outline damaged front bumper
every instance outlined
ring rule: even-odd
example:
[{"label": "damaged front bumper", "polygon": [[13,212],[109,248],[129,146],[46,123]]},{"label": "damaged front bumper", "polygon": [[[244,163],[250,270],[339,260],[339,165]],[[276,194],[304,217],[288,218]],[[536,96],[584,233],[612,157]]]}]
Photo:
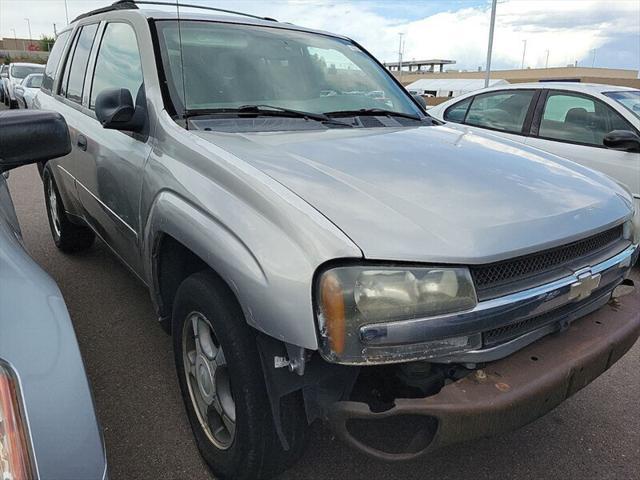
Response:
[{"label": "damaged front bumper", "polygon": [[[604,307],[572,323],[567,331],[547,336],[507,357],[491,363],[459,380],[444,386],[437,394],[424,398],[396,399],[392,408],[376,413],[365,403],[349,401],[335,402],[328,411],[328,420],[339,437],[364,453],[386,460],[407,460],[424,454],[437,448],[463,441],[489,436],[521,427],[545,414],[603,373],[629,350],[640,334],[640,296],[636,290],[620,299],[614,298]],[[383,435],[368,433],[369,426],[375,431],[376,425],[382,428]],[[400,430],[397,436],[401,441],[397,443],[392,440],[394,427]]]}]

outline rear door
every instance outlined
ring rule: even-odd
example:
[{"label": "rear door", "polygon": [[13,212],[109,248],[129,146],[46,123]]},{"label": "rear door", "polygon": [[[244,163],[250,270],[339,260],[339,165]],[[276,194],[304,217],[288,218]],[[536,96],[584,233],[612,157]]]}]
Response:
[{"label": "rear door", "polygon": [[541,107],[537,109],[532,123],[531,134],[527,139],[527,144],[555,154],[602,172],[625,184],[637,195],[640,191],[640,153],[627,152],[610,149],[604,146],[603,141],[605,135],[612,130],[629,130],[639,132],[625,118],[604,102],[590,95],[574,92],[558,90],[550,90],[540,99]]},{"label": "rear door", "polygon": [[494,134],[520,143],[524,142],[530,126],[533,113],[533,108],[539,92],[531,89],[508,89],[482,93],[453,105],[444,112],[444,121],[462,124],[471,131],[489,131]]},{"label": "rear door", "polygon": [[137,105],[146,108],[146,102],[139,46],[135,31],[130,24],[122,22],[109,22],[103,25],[96,41],[96,52],[92,58],[83,96],[86,116],[79,132],[82,137],[77,171],[78,194],[85,211],[85,216],[96,232],[134,272],[141,274],[139,247],[140,220],[139,209],[143,166],[151,151],[148,133],[142,134],[104,129],[95,116],[95,104],[97,96],[106,89],[119,88],[128,89]]}]

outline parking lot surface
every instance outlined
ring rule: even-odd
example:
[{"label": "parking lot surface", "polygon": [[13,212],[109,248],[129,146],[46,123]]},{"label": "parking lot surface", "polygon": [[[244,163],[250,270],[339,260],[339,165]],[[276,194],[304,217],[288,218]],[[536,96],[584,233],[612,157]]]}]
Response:
[{"label": "parking lot surface", "polygon": [[[110,253],[107,247],[99,242],[87,252],[71,256],[57,252],[49,233],[40,180],[35,167],[24,167],[11,173],[10,186],[28,250],[59,284],[71,315],[94,393],[97,413],[103,427],[111,479],[213,479],[197,452],[184,411],[175,373],[170,339],[156,323],[147,291]],[[460,445],[414,462],[403,464],[386,464],[371,460],[344,446],[323,425],[314,425],[309,446],[300,463],[280,478],[285,479],[403,479],[475,479],[513,478],[522,479],[640,479],[640,344],[638,343],[611,370],[549,414],[518,431],[495,438]],[[633,277],[640,282],[640,272],[636,270]]]}]

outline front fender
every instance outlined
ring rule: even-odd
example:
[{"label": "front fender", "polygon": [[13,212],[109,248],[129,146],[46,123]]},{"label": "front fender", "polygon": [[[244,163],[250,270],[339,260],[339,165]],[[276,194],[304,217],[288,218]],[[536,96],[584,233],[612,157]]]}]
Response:
[{"label": "front fender", "polygon": [[[317,258],[276,225],[242,203],[234,206],[235,216],[231,219],[218,218],[172,192],[162,191],[156,198],[151,207],[144,234],[145,275],[149,282],[156,308],[160,308],[160,293],[157,266],[158,246],[163,235],[169,235],[195,254],[223,278],[235,294],[243,310],[247,323],[268,335],[283,341],[310,349],[318,349],[312,302],[312,281],[315,270],[325,259]],[[229,198],[223,201],[230,202],[234,201]]]}]

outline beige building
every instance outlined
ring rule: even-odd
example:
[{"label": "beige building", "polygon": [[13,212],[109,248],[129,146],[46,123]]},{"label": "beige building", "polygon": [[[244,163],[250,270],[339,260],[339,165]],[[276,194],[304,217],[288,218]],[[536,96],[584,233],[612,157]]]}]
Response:
[{"label": "beige building", "polygon": [[[555,67],[551,68],[507,70],[492,70],[491,78],[503,79],[511,83],[555,81],[572,81],[588,83],[608,84],[640,88],[639,70],[576,67]],[[484,79],[486,72],[482,71],[477,71],[413,72],[403,71],[400,76],[400,72],[392,72],[395,76],[400,78],[404,86],[421,79]]]}]

